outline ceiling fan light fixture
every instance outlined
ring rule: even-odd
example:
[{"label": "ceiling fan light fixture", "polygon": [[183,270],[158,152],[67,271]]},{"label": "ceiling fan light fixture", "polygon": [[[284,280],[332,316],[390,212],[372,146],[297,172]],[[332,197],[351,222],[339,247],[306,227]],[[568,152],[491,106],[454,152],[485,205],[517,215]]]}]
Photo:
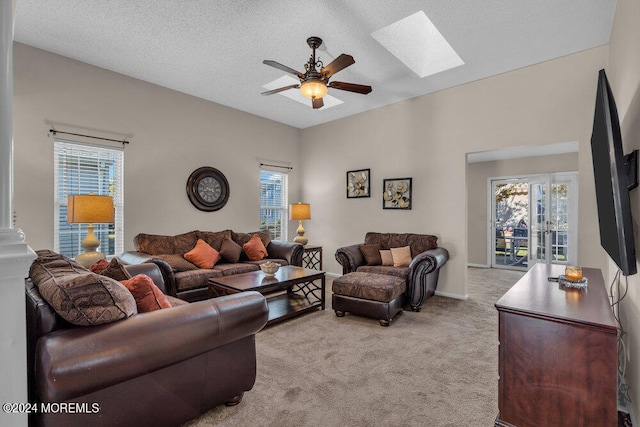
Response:
[{"label": "ceiling fan light fixture", "polygon": [[300,91],[305,97],[312,99],[318,99],[324,97],[328,92],[328,88],[325,83],[319,80],[312,79],[306,81],[301,84]]}]

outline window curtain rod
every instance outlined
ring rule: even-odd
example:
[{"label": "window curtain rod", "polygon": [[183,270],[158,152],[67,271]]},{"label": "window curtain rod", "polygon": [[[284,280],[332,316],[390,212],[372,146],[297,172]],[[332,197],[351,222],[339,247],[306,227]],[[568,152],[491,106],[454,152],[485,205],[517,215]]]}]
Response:
[{"label": "window curtain rod", "polygon": [[49,132],[53,134],[53,135],[60,134],[70,135],[84,137],[102,140],[121,143],[124,145],[129,143],[129,141],[123,140],[119,140],[107,138],[81,134],[66,132],[58,131],[54,129],[50,129]]},{"label": "window curtain rod", "polygon": [[260,166],[265,166],[279,168],[284,169],[291,170],[294,168],[287,166],[283,166],[270,164],[260,163]]}]

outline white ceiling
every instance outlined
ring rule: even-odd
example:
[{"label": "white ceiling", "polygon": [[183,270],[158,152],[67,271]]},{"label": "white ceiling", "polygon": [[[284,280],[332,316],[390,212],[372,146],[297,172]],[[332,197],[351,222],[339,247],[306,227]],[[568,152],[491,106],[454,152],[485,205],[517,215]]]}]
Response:
[{"label": "white ceiling", "polygon": [[[616,0],[404,0],[400,1],[378,0],[280,0],[274,1],[227,0],[17,0],[15,35],[16,41],[299,128],[305,128],[433,92],[609,43]],[[303,72],[311,51],[305,41],[310,36],[319,36],[325,41],[317,53],[325,65],[342,53],[351,54],[357,62],[337,74],[331,79],[373,86],[372,94],[363,95],[332,89],[328,93],[344,102],[331,108],[317,110],[282,95],[261,96],[265,85],[285,75],[282,71],[262,64],[262,60],[271,59]],[[373,38],[370,34],[422,9],[461,58],[464,65],[421,79]]]}]

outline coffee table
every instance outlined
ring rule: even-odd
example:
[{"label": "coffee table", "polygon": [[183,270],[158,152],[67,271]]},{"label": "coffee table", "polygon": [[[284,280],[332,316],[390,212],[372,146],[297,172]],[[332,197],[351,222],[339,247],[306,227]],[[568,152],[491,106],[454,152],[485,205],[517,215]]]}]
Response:
[{"label": "coffee table", "polygon": [[[325,272],[296,266],[281,266],[274,276],[267,276],[262,270],[225,277],[210,278],[208,282],[209,297],[214,297],[248,291],[257,291],[266,296],[269,309],[269,315],[267,325],[288,319],[307,312],[319,309],[325,310]],[[315,282],[320,281],[320,286]]]}]

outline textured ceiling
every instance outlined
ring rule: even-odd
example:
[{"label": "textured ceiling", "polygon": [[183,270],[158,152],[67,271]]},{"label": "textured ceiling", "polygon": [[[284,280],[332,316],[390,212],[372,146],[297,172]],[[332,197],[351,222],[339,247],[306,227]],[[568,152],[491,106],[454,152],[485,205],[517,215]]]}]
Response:
[{"label": "textured ceiling", "polygon": [[[606,44],[609,40],[616,4],[616,0],[425,0],[348,0],[277,0],[271,1],[221,0],[17,0],[15,35],[16,41],[299,128],[305,128],[472,81]],[[286,73],[262,64],[262,60],[271,59],[301,71],[311,52],[305,41],[310,36],[319,36],[325,41],[317,53],[325,65],[342,53],[351,54],[357,62],[334,76],[332,80],[371,85],[373,93],[362,95],[331,89],[329,93],[344,102],[334,107],[317,110],[281,95],[261,96],[263,86]],[[377,42],[370,34],[420,10],[424,11],[464,62],[462,66],[421,79]]]}]

